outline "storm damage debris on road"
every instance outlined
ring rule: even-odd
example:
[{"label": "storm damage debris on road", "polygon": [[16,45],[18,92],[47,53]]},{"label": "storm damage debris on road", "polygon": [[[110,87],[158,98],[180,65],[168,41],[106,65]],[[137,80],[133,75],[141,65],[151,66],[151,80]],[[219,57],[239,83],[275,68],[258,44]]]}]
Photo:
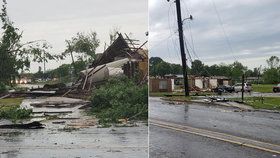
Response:
[{"label": "storm damage debris on road", "polygon": [[37,121],[34,121],[34,122],[22,124],[8,124],[0,125],[0,128],[5,129],[39,129],[44,128],[44,124],[41,123]]}]

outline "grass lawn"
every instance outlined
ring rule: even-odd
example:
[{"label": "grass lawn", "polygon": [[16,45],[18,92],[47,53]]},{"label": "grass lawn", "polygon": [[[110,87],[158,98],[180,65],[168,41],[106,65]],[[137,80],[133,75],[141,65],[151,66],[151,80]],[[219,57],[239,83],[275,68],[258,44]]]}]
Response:
[{"label": "grass lawn", "polygon": [[[260,97],[245,97],[244,99],[245,103],[246,103],[256,109],[261,109],[276,110],[280,110],[280,97],[262,97],[264,98]],[[231,100],[240,100],[240,98],[236,99],[238,98],[234,98]]]},{"label": "grass lawn", "polygon": [[273,91],[272,87],[276,85],[273,84],[253,84],[252,87],[254,92],[270,93],[274,92]]},{"label": "grass lawn", "polygon": [[19,107],[23,99],[24,98],[7,98],[5,99],[0,99],[0,119],[8,119],[13,121],[14,122],[21,119],[29,118],[32,112],[32,110],[23,109],[19,109]]},{"label": "grass lawn", "polygon": [[4,99],[0,99],[0,107],[3,106],[11,106],[12,105],[19,106],[23,100],[23,98],[6,98]]}]

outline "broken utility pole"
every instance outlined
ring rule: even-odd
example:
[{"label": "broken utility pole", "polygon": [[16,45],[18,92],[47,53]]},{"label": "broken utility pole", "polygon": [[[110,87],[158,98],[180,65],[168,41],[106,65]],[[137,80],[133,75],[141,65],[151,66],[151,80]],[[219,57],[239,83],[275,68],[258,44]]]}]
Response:
[{"label": "broken utility pole", "polygon": [[185,96],[189,96],[189,95],[188,78],[186,68],[187,64],[186,66],[186,56],[184,46],[183,32],[182,25],[181,11],[180,0],[176,0],[175,3],[176,3],[177,17],[178,26],[179,36],[180,47],[181,53],[182,65],[183,69],[184,83],[185,92]]}]

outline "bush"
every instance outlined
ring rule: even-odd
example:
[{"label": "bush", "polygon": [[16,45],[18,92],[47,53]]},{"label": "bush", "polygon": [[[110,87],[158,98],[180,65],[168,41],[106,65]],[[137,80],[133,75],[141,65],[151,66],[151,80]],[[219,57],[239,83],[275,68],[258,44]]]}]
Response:
[{"label": "bush", "polygon": [[30,109],[22,109],[18,107],[20,106],[2,106],[0,109],[0,119],[8,119],[14,121],[14,122],[20,119],[23,119],[30,118],[30,116],[32,112],[32,110]]},{"label": "bush", "polygon": [[7,91],[6,85],[4,83],[0,82],[0,93],[3,93]]},{"label": "bush", "polygon": [[148,115],[148,89],[147,85],[140,85],[142,86],[137,85],[131,80],[125,77],[121,78],[113,78],[108,81],[105,85],[103,85],[93,92],[91,99],[92,105],[92,110],[99,120],[100,123],[116,122],[120,119],[126,118],[133,119],[147,119]]}]

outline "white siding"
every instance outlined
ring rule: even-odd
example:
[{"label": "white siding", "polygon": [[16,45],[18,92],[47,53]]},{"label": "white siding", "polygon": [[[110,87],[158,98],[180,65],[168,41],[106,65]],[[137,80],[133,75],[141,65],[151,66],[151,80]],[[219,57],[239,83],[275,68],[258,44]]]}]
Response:
[{"label": "white siding", "polygon": [[216,88],[218,86],[217,79],[211,79],[209,80],[210,84],[211,89],[212,88]]},{"label": "white siding", "polygon": [[202,79],[195,79],[195,86],[196,86],[202,89],[203,88],[203,84]]}]

